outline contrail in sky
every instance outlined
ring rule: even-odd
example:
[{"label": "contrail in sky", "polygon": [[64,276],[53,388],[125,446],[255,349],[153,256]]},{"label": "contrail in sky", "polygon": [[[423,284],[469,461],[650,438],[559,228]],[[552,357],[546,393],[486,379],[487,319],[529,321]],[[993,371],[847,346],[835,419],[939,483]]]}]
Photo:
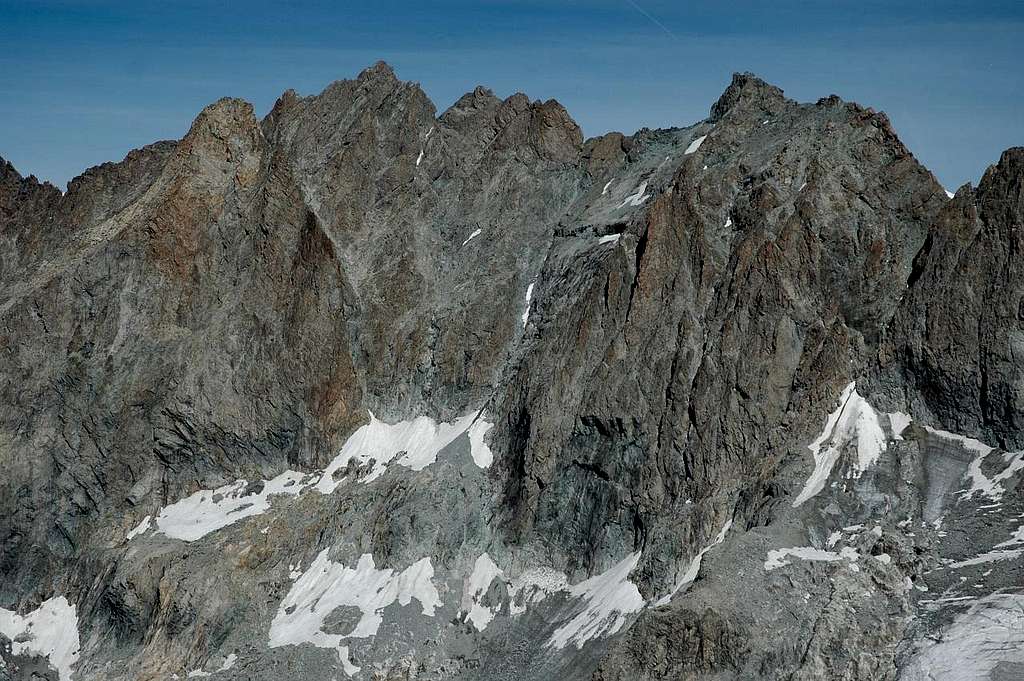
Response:
[{"label": "contrail in sky", "polygon": [[679,40],[677,36],[661,22],[642,8],[633,0],[626,0],[631,6],[657,26],[662,29],[665,33],[674,39]]}]

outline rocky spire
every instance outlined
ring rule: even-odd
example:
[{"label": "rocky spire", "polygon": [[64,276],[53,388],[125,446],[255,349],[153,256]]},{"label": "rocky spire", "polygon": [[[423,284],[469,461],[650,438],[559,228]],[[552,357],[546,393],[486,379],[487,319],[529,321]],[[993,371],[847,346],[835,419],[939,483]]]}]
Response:
[{"label": "rocky spire", "polygon": [[749,72],[734,73],[730,84],[711,108],[711,121],[719,121],[732,111],[742,111],[754,113],[774,113],[783,107],[788,100],[784,96],[781,89],[766,82]]}]

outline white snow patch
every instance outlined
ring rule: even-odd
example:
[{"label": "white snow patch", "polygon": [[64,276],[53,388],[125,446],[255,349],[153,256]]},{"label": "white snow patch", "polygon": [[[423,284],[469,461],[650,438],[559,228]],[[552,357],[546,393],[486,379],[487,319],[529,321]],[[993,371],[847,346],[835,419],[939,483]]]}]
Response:
[{"label": "white snow patch", "polygon": [[688,155],[693,153],[697,151],[707,137],[707,135],[703,135],[693,140],[684,151],[684,155]]},{"label": "white snow patch", "polygon": [[705,553],[715,546],[721,544],[732,525],[732,519],[729,519],[720,531],[713,542],[701,550],[690,562],[686,570],[675,586],[672,591],[661,598],[655,604],[656,607],[667,605],[671,600],[682,588],[687,587],[695,581],[700,569],[702,559]]},{"label": "white snow patch", "polygon": [[732,226],[732,222],[731,217],[727,217],[727,219],[724,225],[724,228],[728,228]]},{"label": "white snow patch", "polygon": [[802,490],[792,505],[796,508],[820,492],[824,487],[843,448],[856,439],[858,456],[850,475],[856,478],[871,466],[886,448],[886,439],[877,414],[867,401],[856,392],[855,382],[851,382],[842,392],[839,407],[829,415],[824,429],[817,439],[808,446],[814,457],[815,468]]},{"label": "white snow patch", "polygon": [[238,657],[236,653],[230,653],[225,659],[218,671],[227,671],[231,669],[234,665]]},{"label": "white snow patch", "polygon": [[39,607],[23,616],[14,611],[0,608],[0,632],[12,641],[11,653],[15,655],[35,655],[45,657],[51,667],[58,672],[60,681],[72,681],[72,668],[77,662],[80,650],[76,606],[69,603],[64,596],[51,598],[41,603]]},{"label": "white snow patch", "polygon": [[213,490],[201,490],[181,500],[162,509],[156,519],[157,530],[170,537],[189,542],[194,541],[212,532],[245,518],[265,513],[270,507],[270,497],[277,495],[297,495],[303,488],[304,474],[293,471],[286,471],[271,480],[264,482],[262,491],[246,494],[247,480],[240,480]]},{"label": "white snow patch", "polygon": [[[264,481],[261,491],[247,493],[248,481],[240,480],[213,490],[201,490],[162,509],[156,517],[156,530],[172,538],[190,542],[245,518],[265,513],[269,510],[273,496],[295,496],[312,487],[324,494],[331,494],[342,482],[335,478],[335,473],[346,468],[352,460],[362,464],[374,461],[370,473],[358,481],[368,483],[380,477],[395,458],[401,456],[394,462],[417,472],[435,462],[437,454],[465,432],[469,437],[471,458],[482,468],[490,465],[494,457],[482,438],[493,425],[485,421],[482,412],[470,413],[450,423],[438,423],[425,416],[391,425],[379,420],[370,412],[370,423],[359,428],[345,443],[341,451],[322,473],[310,475],[294,471],[286,471],[271,480]],[[145,521],[127,535],[129,540],[145,531]]]},{"label": "white snow patch", "polygon": [[913,418],[902,412],[891,412],[886,414],[889,418],[890,428],[895,440],[902,440],[902,434],[911,423]]},{"label": "white snow patch", "polygon": [[424,151],[420,150],[418,157],[416,161],[416,166],[419,166],[424,156]]},{"label": "white snow patch", "polygon": [[791,547],[769,550],[763,568],[768,571],[792,564],[789,558],[813,561],[833,562],[843,560],[855,562],[859,556],[856,550],[850,547],[845,547],[839,552],[830,551],[809,547]]},{"label": "white snow patch", "polygon": [[472,232],[469,236],[462,244],[463,247],[470,242],[474,238],[480,234],[482,230],[479,227]]},{"label": "white snow patch", "polygon": [[194,670],[187,673],[187,678],[201,678],[208,677],[212,675],[210,672],[206,672],[201,670]]},{"label": "white snow patch", "polygon": [[956,569],[988,563],[1015,559],[1024,554],[1024,549],[1005,549],[990,551],[968,559],[951,563],[948,567],[952,569]]},{"label": "white snow patch", "polygon": [[438,423],[426,416],[421,416],[409,421],[389,424],[379,420],[371,412],[370,423],[359,428],[345,443],[340,453],[328,466],[315,486],[320,491],[325,494],[333,492],[341,482],[335,479],[335,472],[345,469],[352,460],[364,465],[374,460],[372,471],[360,481],[367,483],[380,477],[393,459],[400,454],[405,453],[396,463],[418,472],[436,461],[437,454],[468,429],[478,414],[474,413],[462,417],[451,423]]},{"label": "white snow patch", "polygon": [[490,466],[493,461],[493,454],[484,440],[485,435],[494,426],[483,418],[483,412],[480,412],[480,416],[469,427],[468,432],[471,448],[471,456],[475,464],[481,468],[486,468]]},{"label": "white snow patch", "polygon": [[618,242],[621,237],[621,232],[616,234],[611,234],[600,237],[598,241],[599,244],[614,243]]},{"label": "white snow patch", "polygon": [[622,203],[617,207],[621,208],[627,205],[638,206],[642,205],[644,202],[650,195],[645,193],[648,185],[648,181],[644,181],[639,185],[634,193],[625,197]]},{"label": "white snow patch", "polygon": [[942,438],[952,440],[957,442],[966,449],[974,452],[984,458],[993,451],[993,448],[978,440],[947,431],[936,429],[929,426],[925,426],[925,431]]},{"label": "white snow patch", "polygon": [[641,553],[637,552],[628,556],[605,572],[595,576],[569,588],[569,593],[573,596],[584,600],[584,608],[571,619],[556,630],[546,645],[561,649],[572,642],[579,650],[589,640],[599,636],[615,635],[625,624],[630,614],[643,609],[645,602],[636,585],[629,580],[629,575],[638,563]]},{"label": "white snow patch", "polygon": [[982,471],[982,463],[995,449],[976,439],[945,431],[924,426],[928,432],[939,437],[957,442],[967,450],[975,453],[975,457],[969,465],[965,476],[970,479],[971,486],[962,492],[963,498],[970,498],[979,493],[983,494],[995,501],[999,501],[1006,492],[1002,484],[1019,471],[1024,470],[1024,451],[1002,453],[1005,466],[1003,470],[991,478]]},{"label": "white snow patch", "polygon": [[565,574],[548,567],[526,569],[519,577],[512,580],[509,593],[511,599],[509,604],[510,614],[515,616],[526,611],[528,605],[540,602],[549,595],[561,591],[568,591],[570,587]]},{"label": "white snow patch", "polygon": [[[922,639],[921,643],[902,671],[901,678],[907,681],[978,681],[996,678],[993,673],[1001,663],[1010,666],[1024,665],[1024,596],[1017,594],[994,594],[971,605],[967,611],[957,615],[952,624],[936,636]],[[1006,679],[1014,676],[1011,669],[1006,669]]]},{"label": "white snow patch", "polygon": [[347,676],[351,677],[360,671],[361,667],[355,665],[350,659],[349,648],[347,645],[341,645],[338,649],[340,659],[342,663],[343,669]]},{"label": "white snow patch", "polygon": [[807,182],[803,182],[798,189],[798,192],[800,192],[807,186]]},{"label": "white snow patch", "polygon": [[836,545],[838,541],[842,539],[842,532],[838,531],[835,531],[831,533],[826,542],[826,547],[830,549]]},{"label": "white snow patch", "polygon": [[1005,493],[1005,489],[1002,483],[1024,468],[1024,452],[1009,452],[1003,454],[1005,468],[990,479],[982,470],[980,465],[986,456],[978,455],[970,464],[966,475],[971,478],[971,487],[964,492],[964,497],[969,498],[980,492],[995,500],[1000,500]]},{"label": "white snow patch", "polygon": [[501,578],[503,574],[486,552],[477,557],[473,571],[466,582],[463,597],[462,610],[466,613],[466,617],[478,631],[483,631],[494,617],[496,613],[500,608],[500,604],[490,608],[482,605],[480,601],[487,591],[493,580]]},{"label": "white snow patch", "polygon": [[892,560],[890,555],[886,553],[882,553],[874,556],[874,558],[879,562],[886,565],[891,564]]},{"label": "white snow patch", "polygon": [[1018,545],[1019,544],[1024,544],[1024,525],[1017,528],[1009,540],[1000,543],[995,546],[995,548],[1001,548]]},{"label": "white snow patch", "polygon": [[610,186],[614,181],[614,178],[613,180],[609,180],[604,186],[603,191],[602,189],[601,195],[606,195]]},{"label": "white snow patch", "polygon": [[[421,559],[399,574],[390,569],[377,570],[371,554],[363,554],[354,568],[330,561],[325,548],[293,586],[281,602],[270,627],[269,644],[271,648],[308,643],[318,647],[337,650],[346,672],[350,675],[359,670],[349,659],[347,646],[342,644],[348,638],[367,638],[375,635],[383,621],[383,609],[395,602],[406,606],[414,599],[420,602],[423,614],[432,617],[436,608],[442,605],[438,592],[432,581],[434,571],[429,557]],[[342,606],[357,607],[363,615],[347,634],[329,634],[323,630],[324,623],[333,611]]]},{"label": "white snow patch", "polygon": [[944,193],[946,194],[947,198],[951,199],[955,197],[955,193],[951,192],[948,190],[944,189]]},{"label": "white snow patch", "polygon": [[151,515],[146,515],[145,517],[137,526],[127,533],[126,540],[129,541],[135,537],[145,533],[151,526]]},{"label": "white snow patch", "polygon": [[525,297],[525,308],[522,317],[522,323],[524,328],[526,327],[529,315],[532,296],[532,292],[534,287],[534,282],[531,282],[528,286]]}]

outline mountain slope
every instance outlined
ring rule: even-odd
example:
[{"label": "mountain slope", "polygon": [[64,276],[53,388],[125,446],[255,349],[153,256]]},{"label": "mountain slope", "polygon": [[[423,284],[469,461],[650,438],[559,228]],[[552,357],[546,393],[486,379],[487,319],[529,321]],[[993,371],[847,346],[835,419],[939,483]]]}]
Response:
[{"label": "mountain slope", "polygon": [[[562,105],[475,89],[439,116],[426,95],[381,63],[310,98],[286,92],[261,122],[243,101],[226,99],[206,107],[182,141],[157,143],[76,178],[65,195],[0,163],[1,315],[0,391],[9,407],[0,419],[0,595],[0,677],[161,679],[209,674],[223,679],[337,678],[954,678],[966,668],[984,679],[1020,670],[1021,476],[1019,258],[1024,150],[1009,149],[975,189],[963,187],[952,200],[901,143],[884,115],[832,97],[801,105],[749,74],[736,75],[706,119],[691,127],[585,139]],[[985,621],[985,642],[970,636]]]}]

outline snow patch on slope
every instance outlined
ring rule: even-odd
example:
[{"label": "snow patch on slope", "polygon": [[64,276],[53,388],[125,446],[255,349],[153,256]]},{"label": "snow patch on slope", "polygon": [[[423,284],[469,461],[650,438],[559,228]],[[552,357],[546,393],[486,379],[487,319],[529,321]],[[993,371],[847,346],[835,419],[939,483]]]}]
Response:
[{"label": "snow patch on slope", "polygon": [[503,576],[502,572],[486,552],[477,557],[473,571],[467,580],[464,592],[462,608],[466,615],[466,619],[470,621],[478,631],[483,631],[494,617],[496,613],[500,608],[500,604],[492,607],[484,606],[481,601],[493,581]]},{"label": "snow patch on slope", "polygon": [[60,681],[72,681],[72,668],[77,662],[80,650],[76,606],[69,603],[65,597],[59,596],[43,601],[39,607],[23,616],[14,611],[0,608],[0,632],[12,641],[11,650],[12,655],[34,655],[44,657],[52,668],[58,672]]},{"label": "snow patch on slope", "polygon": [[697,151],[707,137],[707,134],[699,137],[692,141],[684,151],[684,155],[688,155],[693,153]]},{"label": "snow patch on slope", "polygon": [[809,547],[790,547],[786,548],[769,550],[763,567],[767,572],[791,564],[790,557],[802,560],[832,562],[843,560],[855,562],[859,556],[856,550],[850,547],[845,547],[839,552],[830,551]]},{"label": "snow patch on slope", "polygon": [[[439,594],[432,581],[434,573],[430,558],[423,558],[397,575],[392,569],[377,570],[371,554],[363,554],[354,568],[330,561],[325,548],[293,585],[281,603],[270,627],[269,644],[270,648],[307,643],[318,647],[337,650],[346,673],[350,675],[360,670],[349,660],[348,647],[342,643],[349,638],[366,638],[374,636],[383,622],[383,609],[394,602],[407,606],[414,599],[419,601],[424,615],[432,617],[436,608],[442,605]],[[361,611],[360,619],[347,634],[329,634],[323,630],[326,619],[338,608],[344,606],[356,607]]]},{"label": "snow patch on slope", "polygon": [[138,525],[127,533],[126,540],[129,541],[135,537],[143,534],[151,528],[151,515],[146,515]]},{"label": "snow patch on slope", "polygon": [[637,612],[644,607],[645,602],[636,585],[629,580],[629,575],[638,563],[641,553],[637,552],[628,556],[607,571],[569,588],[570,595],[584,600],[583,609],[554,632],[547,645],[562,649],[572,642],[580,650],[587,641],[600,636],[610,636],[622,629],[631,613]]},{"label": "snow patch on slope", "polygon": [[637,188],[634,194],[628,195],[618,207],[621,208],[627,206],[627,205],[638,206],[642,205],[650,195],[645,193],[648,185],[648,181],[643,181]]},{"label": "snow patch on slope", "polygon": [[965,475],[970,480],[970,487],[962,491],[962,497],[968,499],[979,493],[987,496],[995,501],[1000,501],[1005,493],[1004,483],[1024,468],[1024,451],[1002,453],[1004,469],[990,478],[982,469],[982,463],[996,450],[979,440],[954,433],[925,426],[925,430],[933,435],[956,442],[975,455],[969,465]]},{"label": "snow patch on slope", "polygon": [[856,382],[852,382],[842,391],[839,407],[829,415],[825,427],[819,436],[808,446],[814,458],[815,468],[802,490],[792,505],[798,507],[821,491],[831,474],[833,468],[845,446],[856,441],[857,457],[851,472],[852,477],[857,478],[872,465],[887,447],[886,440],[878,415],[868,402],[855,391]]},{"label": "snow patch on slope", "polygon": [[270,497],[277,495],[298,495],[303,488],[304,474],[293,471],[286,471],[271,480],[264,482],[261,491],[248,493],[249,486],[247,480],[240,480],[213,490],[201,490],[181,500],[162,509],[156,519],[157,529],[169,537],[189,542],[193,541],[244,518],[262,514],[270,508]]},{"label": "snow patch on slope", "polygon": [[732,519],[729,519],[718,534],[713,542],[701,550],[690,562],[686,570],[675,586],[672,591],[661,598],[655,604],[656,607],[666,605],[670,602],[677,592],[695,581],[700,569],[702,559],[705,553],[715,546],[721,544],[732,525]]},{"label": "snow patch on slope", "polygon": [[[313,488],[324,494],[333,493],[345,478],[336,479],[336,474],[346,469],[352,461],[362,465],[373,463],[370,472],[358,481],[368,483],[381,477],[391,462],[418,471],[434,463],[439,453],[465,432],[468,436],[472,460],[481,468],[486,468],[493,460],[493,454],[483,439],[492,425],[485,420],[481,411],[466,415],[450,423],[438,423],[426,416],[391,424],[383,422],[370,413],[370,423],[359,428],[345,443],[341,450],[324,471],[315,475],[288,470],[270,480],[251,485],[245,480],[239,480],[212,490],[201,490],[161,509],[156,517],[156,531],[175,539],[191,542],[245,518],[265,513],[270,509],[272,496],[296,496],[308,489]],[[130,540],[146,532],[150,525],[147,517],[126,536]]]},{"label": "snow patch on slope", "polygon": [[[1024,594],[995,594],[980,600],[959,616],[939,636],[925,638],[904,668],[901,677],[905,681],[962,681],[1001,678],[992,674],[999,666],[1024,665]],[[1016,678],[1008,668],[1006,678]]]},{"label": "snow patch on slope", "polygon": [[532,294],[534,286],[534,282],[530,282],[526,291],[525,298],[524,312],[522,314],[522,324],[525,329],[529,316]]}]

